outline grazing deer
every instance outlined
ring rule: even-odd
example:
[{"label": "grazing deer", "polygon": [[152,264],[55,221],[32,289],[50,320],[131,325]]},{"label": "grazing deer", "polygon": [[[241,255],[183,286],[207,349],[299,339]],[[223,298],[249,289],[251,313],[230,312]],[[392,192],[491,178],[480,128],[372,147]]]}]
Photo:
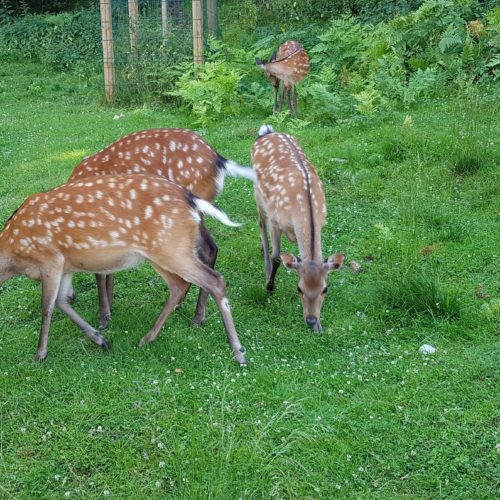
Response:
[{"label": "grazing deer", "polygon": [[[72,172],[69,181],[78,180],[94,175],[137,174],[159,175],[187,189],[197,196],[207,201],[211,202],[222,192],[226,175],[245,177],[255,182],[255,174],[251,168],[240,166],[234,161],[225,159],[197,134],[191,130],[176,128],[163,128],[140,131],[124,136],[102,150],[84,159]],[[111,316],[114,280],[114,275],[96,275],[99,297],[100,327],[105,329]],[[202,222],[199,228],[203,234],[200,256],[204,262],[213,268],[216,260],[218,248]],[[205,318],[206,304],[208,296],[206,291],[201,289],[192,324],[201,324]]]},{"label": "grazing deer", "polygon": [[298,99],[295,85],[306,77],[310,68],[310,62],[309,57],[302,44],[295,41],[287,41],[280,46],[277,52],[273,54],[267,63],[256,57],[256,64],[261,67],[273,87],[274,95],[273,113],[276,113],[277,103],[277,97],[280,81],[282,82],[283,88],[280,103],[280,111],[282,111],[285,96],[293,116],[297,117],[297,103]]},{"label": "grazing deer", "polygon": [[[321,245],[321,230],[326,221],[326,205],[322,183],[317,173],[303,152],[296,138],[282,133],[274,133],[273,128],[264,124],[259,131],[259,137],[253,145],[252,160],[257,176],[257,181],[254,187],[259,216],[259,223],[264,257],[268,291],[274,290],[275,275],[281,262],[290,270],[296,270],[299,276],[298,290],[302,302],[304,321],[316,332],[322,331],[320,316],[322,304],[327,291],[327,276],[330,271],[341,269],[345,255],[338,253],[323,261]],[[300,258],[288,253],[280,254],[280,239],[283,232],[289,239],[298,243]],[[272,253],[270,257],[266,226],[270,228],[272,246]]]},{"label": "grazing deer", "polygon": [[181,303],[191,283],[207,290],[214,298],[221,313],[231,347],[238,362],[245,364],[244,350],[237,336],[225,291],[224,277],[200,261],[196,249],[205,235],[200,231],[201,213],[210,215],[227,225],[234,225],[223,212],[168,180],[146,175],[117,175],[113,176],[92,177],[64,184],[48,192],[33,195],[13,214],[0,234],[0,285],[14,275],[21,274],[42,282],[42,322],[36,360],[43,360],[47,355],[48,334],[53,310],[56,305],[93,341],[107,351],[110,347],[108,340],[77,314],[68,301],[74,272],[111,273],[135,266],[146,259],[166,281],[170,291],[169,298],[152,329],[141,339],[140,346],[155,340],[166,319],[175,307]]}]

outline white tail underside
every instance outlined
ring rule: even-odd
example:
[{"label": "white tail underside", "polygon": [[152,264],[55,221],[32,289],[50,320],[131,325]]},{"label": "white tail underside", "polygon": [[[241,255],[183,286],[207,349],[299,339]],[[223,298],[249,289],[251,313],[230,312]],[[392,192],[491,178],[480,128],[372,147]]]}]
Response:
[{"label": "white tail underside", "polygon": [[199,198],[195,198],[194,203],[200,212],[213,217],[217,219],[222,223],[228,226],[233,227],[238,227],[242,224],[232,222],[226,214],[207,201]]}]

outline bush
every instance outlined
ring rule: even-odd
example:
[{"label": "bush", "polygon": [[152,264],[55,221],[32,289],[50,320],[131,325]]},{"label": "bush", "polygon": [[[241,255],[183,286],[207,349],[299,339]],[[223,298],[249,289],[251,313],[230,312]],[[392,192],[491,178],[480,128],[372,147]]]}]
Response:
[{"label": "bush", "polygon": [[238,106],[237,88],[242,76],[234,69],[222,62],[208,62],[198,68],[191,65],[186,65],[184,74],[179,79],[174,90],[170,94],[181,98],[183,103],[196,117],[198,124],[204,125],[222,115],[234,114]]},{"label": "bush", "polygon": [[62,14],[46,16],[27,15],[0,27],[0,46],[5,55],[12,54],[34,59],[49,65],[58,70],[67,69],[72,69],[78,66],[84,66],[90,69],[95,69],[100,62],[101,46],[101,40],[99,18],[98,12],[94,10],[86,10],[71,14]]}]

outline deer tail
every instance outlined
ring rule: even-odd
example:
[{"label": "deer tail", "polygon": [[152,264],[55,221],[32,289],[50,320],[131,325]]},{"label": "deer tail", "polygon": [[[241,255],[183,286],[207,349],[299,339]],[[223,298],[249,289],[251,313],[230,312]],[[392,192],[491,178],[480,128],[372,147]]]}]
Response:
[{"label": "deer tail", "polygon": [[190,199],[190,203],[200,212],[207,215],[214,217],[222,223],[228,226],[233,227],[238,227],[242,225],[238,223],[232,222],[226,214],[211,203],[195,196],[191,194]]}]

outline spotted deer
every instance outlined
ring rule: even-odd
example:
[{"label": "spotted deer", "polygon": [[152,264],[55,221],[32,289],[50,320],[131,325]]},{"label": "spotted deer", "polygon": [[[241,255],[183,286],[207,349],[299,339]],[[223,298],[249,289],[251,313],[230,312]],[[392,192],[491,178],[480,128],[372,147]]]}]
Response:
[{"label": "spotted deer", "polygon": [[[225,159],[202,138],[192,130],[177,128],[162,128],[139,131],[129,134],[119,139],[100,151],[86,158],[74,168],[68,181],[84,179],[88,176],[118,174],[147,174],[161,176],[187,189],[197,196],[211,203],[223,189],[225,176],[243,177],[255,181],[255,174],[251,168],[240,166],[234,161]],[[96,275],[99,297],[100,327],[105,329],[111,316],[113,296],[114,274]],[[199,250],[201,259],[212,268],[215,264],[218,248],[202,222],[199,229],[203,233],[202,244]],[[206,304],[208,296],[206,291],[201,288],[192,324],[201,324],[205,318]]]},{"label": "spotted deer", "polygon": [[138,174],[91,177],[61,185],[50,191],[30,196],[11,217],[0,235],[0,284],[15,275],[21,274],[42,282],[42,321],[36,360],[46,359],[49,328],[54,307],[58,307],[94,342],[106,350],[111,349],[108,340],[88,323],[73,309],[68,300],[72,285],[72,273],[80,271],[106,274],[136,266],[142,261],[148,261],[167,283],[170,291],[169,298],[151,330],[141,339],[140,346],[154,341],[167,318],[175,307],[181,303],[191,283],[203,288],[215,299],[224,323],[230,345],[238,362],[245,364],[244,350],[237,336],[225,290],[225,283],[223,277],[201,261],[196,250],[205,236],[200,229],[201,214],[213,216],[226,225],[235,226],[225,214],[208,202],[193,195],[174,183],[162,178]]},{"label": "spotted deer", "polygon": [[[322,331],[320,319],[321,308],[328,289],[327,276],[330,271],[340,269],[344,260],[344,254],[336,253],[323,262],[321,244],[321,231],[326,221],[326,204],[322,183],[316,171],[302,150],[296,138],[286,134],[274,132],[271,126],[263,125],[259,131],[259,137],[253,145],[252,160],[257,177],[254,187],[259,216],[259,221],[268,291],[273,291],[276,273],[281,262],[290,270],[295,270],[299,276],[298,290],[303,306],[303,314],[306,324],[316,332]],[[288,253],[280,254],[280,242],[282,232],[286,234],[289,239],[298,243],[300,258]],[[267,228],[270,232],[272,245],[272,255],[270,255]]]},{"label": "spotted deer", "polygon": [[282,82],[283,88],[280,103],[280,111],[283,111],[283,102],[286,97],[288,105],[293,116],[297,116],[298,99],[295,85],[306,77],[310,68],[310,63],[309,56],[301,43],[294,41],[287,41],[280,46],[277,52],[273,54],[267,63],[256,57],[256,64],[262,68],[266,77],[270,82],[273,87],[274,97],[273,112],[275,113],[277,109],[277,99],[280,81]]}]

